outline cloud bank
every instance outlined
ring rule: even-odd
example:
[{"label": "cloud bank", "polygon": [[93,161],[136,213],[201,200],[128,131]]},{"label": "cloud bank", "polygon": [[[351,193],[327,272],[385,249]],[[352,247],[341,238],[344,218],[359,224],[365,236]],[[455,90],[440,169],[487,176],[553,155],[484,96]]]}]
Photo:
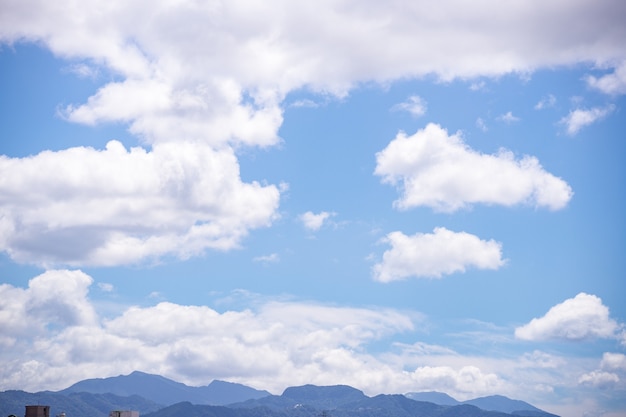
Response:
[{"label": "cloud bank", "polygon": [[438,125],[432,123],[410,136],[400,133],[389,143],[385,149],[377,153],[375,174],[382,177],[382,182],[397,186],[402,192],[402,197],[393,204],[402,210],[425,205],[439,211],[451,212],[476,204],[495,204],[509,206],[524,204],[556,210],[561,209],[567,205],[573,194],[571,188],[566,182],[544,170],[536,158],[527,155],[518,161],[511,152],[503,150],[493,155],[483,154],[473,150],[464,143],[460,133],[448,135],[447,131]]},{"label": "cloud bank", "polygon": [[[420,342],[429,324],[427,317],[418,312],[376,307],[341,307],[304,301],[279,301],[257,297],[243,310],[228,309],[220,311],[204,305],[185,305],[164,301],[154,305],[140,306],[119,305],[105,317],[99,316],[88,292],[95,280],[81,271],[51,270],[30,280],[27,288],[0,284],[0,359],[4,365],[0,370],[0,390],[19,389],[30,391],[62,389],[81,379],[126,374],[136,370],[159,374],[192,385],[205,385],[213,379],[228,380],[279,393],[288,386],[312,383],[319,385],[348,384],[363,390],[370,395],[386,392],[398,393],[432,389],[444,391],[460,399],[496,394],[515,396],[542,395],[547,389],[545,384],[559,384],[592,373],[594,369],[580,368],[562,358],[540,352],[509,358],[463,355],[448,347]],[[621,372],[621,357],[605,355],[603,373]],[[410,345],[393,341],[408,338],[417,341]],[[575,378],[572,374],[579,369],[583,369]]]}]

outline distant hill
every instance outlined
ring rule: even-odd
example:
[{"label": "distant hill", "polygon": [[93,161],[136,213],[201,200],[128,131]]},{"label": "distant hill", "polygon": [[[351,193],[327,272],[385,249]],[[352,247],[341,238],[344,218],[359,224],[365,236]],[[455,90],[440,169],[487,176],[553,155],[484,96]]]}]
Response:
[{"label": "distant hill", "polygon": [[[408,398],[418,401],[423,401],[430,402],[441,405],[457,405],[462,404],[452,397],[445,393],[433,391],[429,391],[427,392],[411,392],[404,395]],[[501,409],[497,411],[502,411]]]},{"label": "distant hill", "polygon": [[408,398],[420,401],[426,401],[441,405],[460,405],[462,404],[475,406],[483,410],[501,412],[520,416],[531,417],[558,417],[553,414],[544,411],[526,402],[512,399],[504,396],[498,395],[482,397],[462,402],[460,402],[444,393],[436,392],[413,392],[405,394]]},{"label": "distant hill", "polygon": [[514,400],[504,396],[498,395],[482,397],[466,401],[463,403],[473,405],[485,410],[491,410],[504,412],[512,414],[526,416],[530,417],[534,416],[539,417],[555,417],[555,415],[546,412],[526,402],[518,400]]},{"label": "distant hill", "polygon": [[[281,396],[274,395],[233,405],[231,407],[239,409],[239,413],[234,417],[284,417],[288,416],[317,417],[325,413],[329,417],[483,417],[511,417],[510,414],[482,410],[477,407],[469,405],[443,406],[429,402],[412,400],[402,395],[380,395],[373,397],[369,397],[354,388],[344,385],[320,387],[312,385],[307,385],[299,387],[291,387],[285,390]],[[205,414],[198,414],[194,413],[194,417],[212,417],[213,413],[209,408],[203,408]],[[172,417],[174,416],[161,414],[162,410],[145,417]]]},{"label": "distant hill", "polygon": [[0,392],[0,417],[11,415],[24,416],[25,405],[38,404],[51,406],[50,415],[55,416],[64,411],[68,417],[107,417],[111,410],[138,410],[142,417],[319,417],[439,417],[559,417],[543,411],[525,402],[501,396],[493,396],[478,398],[461,403],[444,393],[432,392],[369,396],[357,389],[346,385],[324,386],[306,385],[288,388],[279,396],[238,384],[221,381],[214,381],[204,387],[191,387],[160,376],[137,372],[128,375],[108,378],[84,380],[58,392],[29,393],[22,391],[10,391]]},{"label": "distant hill", "polygon": [[244,385],[216,380],[205,386],[193,387],[156,375],[136,371],[130,374],[107,378],[83,380],[59,392],[65,394],[80,392],[86,392],[99,394],[110,393],[122,396],[137,395],[152,401],[165,405],[169,405],[187,401],[195,404],[222,405],[253,399],[261,398],[271,394],[266,391],[260,391]]}]

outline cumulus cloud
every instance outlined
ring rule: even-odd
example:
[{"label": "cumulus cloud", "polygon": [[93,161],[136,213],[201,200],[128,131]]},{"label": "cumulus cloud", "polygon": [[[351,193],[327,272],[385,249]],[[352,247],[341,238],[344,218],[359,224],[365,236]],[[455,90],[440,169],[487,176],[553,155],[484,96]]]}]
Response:
[{"label": "cumulus cloud", "polygon": [[43,334],[49,326],[56,327],[88,326],[97,323],[97,316],[92,306],[86,297],[89,287],[93,282],[92,278],[80,271],[56,270],[46,272],[30,280],[26,289],[15,287],[8,284],[0,284],[0,345],[13,346],[30,337]]},{"label": "cumulus cloud", "polygon": [[473,150],[464,143],[460,133],[449,135],[445,129],[435,124],[428,124],[425,128],[418,131],[413,136],[408,136],[402,132],[383,150],[376,154],[377,165],[374,174],[381,176],[384,183],[400,186],[403,196],[393,204],[401,210],[421,206],[427,206],[439,211],[451,212],[477,203],[510,206],[518,204],[526,204],[557,210],[565,207],[572,195],[572,190],[566,182],[544,170],[535,157],[525,156],[518,161],[510,151],[502,150],[493,155],[483,154]]},{"label": "cumulus cloud", "polygon": [[579,293],[576,297],[568,299],[561,303],[554,306],[542,317],[533,319],[528,323],[515,329],[515,336],[520,339],[527,340],[564,340],[579,341],[598,338],[615,338],[621,326],[610,317],[609,310],[598,296],[583,293]]},{"label": "cumulus cloud", "polygon": [[613,371],[626,371],[626,355],[619,353],[604,352],[600,367],[604,370]]},{"label": "cumulus cloud", "polygon": [[299,216],[300,221],[301,221],[306,229],[312,231],[318,231],[324,224],[330,218],[335,215],[335,213],[323,211],[316,214],[310,211],[307,211]]},{"label": "cumulus cloud", "polygon": [[592,124],[606,117],[615,109],[614,105],[609,105],[605,107],[596,107],[589,109],[577,109],[572,111],[566,116],[561,119],[559,123],[565,125],[566,131],[569,135],[576,135],[582,128]]},{"label": "cumulus cloud", "polygon": [[[32,392],[46,389],[57,390],[81,379],[126,374],[136,370],[159,374],[192,385],[206,385],[213,378],[238,382],[277,393],[290,386],[310,383],[320,385],[348,384],[363,390],[370,395],[386,392],[409,392],[418,389],[440,389],[462,400],[485,395],[502,394],[514,397],[544,392],[547,384],[558,384],[564,380],[575,381],[589,370],[578,367],[574,358],[561,358],[538,352],[519,358],[465,355],[445,346],[418,341],[428,323],[424,315],[416,311],[374,307],[343,307],[307,301],[279,300],[239,291],[232,293],[231,305],[239,304],[240,296],[249,301],[245,309],[233,309],[222,303],[223,312],[204,305],[183,305],[165,301],[143,306],[119,306],[114,314],[109,310],[105,318],[99,318],[88,295],[94,280],[83,272],[60,270],[47,272],[31,280],[26,289],[3,283],[0,290],[0,390],[20,388]],[[416,339],[415,343],[405,344],[398,341]]]},{"label": "cumulus cloud", "polygon": [[607,372],[597,371],[593,371],[588,373],[584,374],[578,379],[578,383],[583,385],[587,385],[598,388],[603,389],[608,389],[612,387],[619,382],[619,378],[616,374]]},{"label": "cumulus cloud", "polygon": [[387,282],[414,277],[440,278],[441,276],[458,272],[463,272],[468,268],[473,267],[481,269],[497,269],[504,264],[501,251],[501,244],[493,240],[485,241],[472,234],[461,232],[453,232],[445,228],[435,228],[432,234],[425,234],[419,233],[409,236],[397,231],[388,234],[384,241],[392,246],[385,252],[381,263],[374,265],[373,270],[374,279],[383,282]]},{"label": "cumulus cloud", "polygon": [[616,67],[612,73],[599,77],[591,76],[587,77],[587,82],[589,86],[610,95],[617,95],[626,94],[626,60]]},{"label": "cumulus cloud", "polygon": [[[86,294],[93,279],[80,271],[49,271],[31,280],[28,289],[23,289],[4,284],[0,286],[0,324],[2,349],[0,355],[5,366],[0,370],[0,390],[15,387],[30,389],[61,388],[70,381],[87,377],[125,373],[137,369],[164,374],[196,383],[206,383],[207,376],[243,380],[250,383],[258,378],[263,388],[281,390],[288,384],[349,382],[367,387],[379,389],[387,383],[394,384],[392,375],[402,373],[383,361],[363,352],[362,345],[410,330],[423,318],[418,314],[390,309],[338,307],[306,302],[263,301],[248,310],[229,310],[221,313],[207,306],[182,305],[166,302],[146,307],[135,306],[121,309],[117,316],[100,321],[95,313]],[[382,376],[382,381],[370,381],[372,373]]]},{"label": "cumulus cloud", "polygon": [[420,117],[426,113],[427,105],[426,101],[419,96],[413,95],[408,98],[405,102],[400,103],[393,106],[392,110],[397,111],[404,111],[409,113],[415,117]]},{"label": "cumulus cloud", "polygon": [[268,226],[276,215],[279,201],[279,190],[273,185],[263,186],[256,182],[245,183],[240,180],[238,161],[230,148],[215,150],[205,145],[189,142],[156,144],[150,152],[138,147],[127,150],[120,142],[110,141],[104,150],[78,147],[56,152],[46,151],[27,158],[0,158],[0,250],[5,250],[15,261],[48,265],[116,265],[134,263],[170,255],[185,258],[201,253],[207,249],[227,250],[238,246],[241,240],[252,229]]},{"label": "cumulus cloud", "polygon": [[[78,76],[106,73],[114,75],[84,102],[67,105],[59,113],[69,121],[91,125],[109,122],[124,123],[143,142],[154,146],[148,160],[170,151],[161,147],[169,143],[200,144],[213,148],[198,153],[212,160],[210,168],[220,159],[229,169],[210,181],[208,199],[199,206],[178,206],[169,198],[176,192],[200,195],[186,180],[173,185],[170,178],[161,178],[147,168],[121,187],[140,193],[122,208],[124,191],[105,184],[100,198],[77,197],[75,186],[84,186],[76,172],[52,171],[48,164],[38,168],[51,190],[43,191],[41,211],[19,214],[24,205],[5,202],[11,187],[0,190],[1,208],[0,247],[17,260],[29,262],[36,258],[48,263],[114,265],[163,255],[190,256],[209,248],[223,249],[235,246],[250,230],[268,223],[277,201],[275,188],[241,183],[230,148],[244,146],[271,146],[279,143],[283,101],[289,92],[304,88],[336,96],[345,96],[352,87],[371,81],[382,83],[434,74],[439,79],[486,77],[583,62],[607,66],[624,60],[624,8],[619,0],[602,1],[544,2],[539,6],[522,1],[494,2],[479,8],[459,0],[449,0],[428,4],[348,1],[344,4],[323,0],[307,6],[284,0],[271,0],[258,6],[244,0],[204,4],[191,2],[155,4],[146,0],[133,1],[111,0],[103,7],[69,1],[11,0],[3,2],[0,18],[0,43],[32,42],[47,48],[61,58],[71,59]],[[525,168],[540,174],[506,192],[500,190],[482,191],[448,203],[449,189],[444,198],[425,202],[448,211],[475,202],[511,205],[528,200],[539,206],[561,208],[572,194],[567,186],[544,173],[538,166]],[[3,162],[26,170],[45,159],[57,159],[58,165],[76,168],[75,155],[89,151],[74,150]],[[99,161],[105,157],[100,153],[90,177],[94,190],[113,176]],[[197,162],[186,157],[175,176],[199,175]],[[227,200],[212,199],[217,183],[234,185],[234,190]],[[160,197],[144,189],[156,179],[172,187]],[[588,81],[604,90],[615,90],[610,77]],[[101,229],[103,222],[85,219],[90,212],[116,221]],[[145,222],[136,213],[150,201],[161,204],[158,209],[145,211]],[[584,28],[561,23],[585,20]],[[77,203],[74,208],[62,197],[67,195]],[[87,236],[91,237],[76,245],[77,236]],[[465,186],[454,181],[446,186]],[[143,159],[136,153],[128,159]],[[75,213],[80,221],[69,221]],[[522,160],[537,165],[533,158]],[[234,208],[233,216],[223,214]],[[174,159],[182,156],[174,149]],[[82,213],[75,208],[84,204]],[[54,243],[63,240],[67,246]]]}]

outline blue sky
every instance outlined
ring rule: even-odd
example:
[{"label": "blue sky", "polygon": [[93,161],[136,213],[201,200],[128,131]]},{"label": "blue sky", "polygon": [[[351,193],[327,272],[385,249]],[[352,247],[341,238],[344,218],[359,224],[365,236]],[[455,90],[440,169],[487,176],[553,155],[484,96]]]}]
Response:
[{"label": "blue sky", "polygon": [[5,1],[0,4],[1,135],[0,148],[0,389],[59,390],[81,379],[126,374],[136,370],[160,374],[191,385],[204,385],[218,378],[280,393],[287,385],[348,383],[370,394],[438,390],[462,400],[496,393],[520,399],[563,416],[626,416],[626,295],[624,250],[626,230],[624,112],[626,87],[625,8],[619,1],[550,1],[532,6],[524,2],[468,4],[451,0],[423,6],[414,2],[322,2],[313,9],[276,0],[259,6],[247,1],[193,3],[89,2],[79,5]]}]

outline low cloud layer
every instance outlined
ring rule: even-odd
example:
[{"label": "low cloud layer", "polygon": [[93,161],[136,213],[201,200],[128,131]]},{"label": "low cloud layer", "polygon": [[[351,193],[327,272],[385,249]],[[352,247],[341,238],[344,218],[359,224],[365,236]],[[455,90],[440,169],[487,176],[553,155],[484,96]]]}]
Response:
[{"label": "low cloud layer", "polygon": [[449,135],[440,125],[430,124],[410,136],[401,133],[383,150],[376,154],[377,165],[374,174],[381,176],[384,183],[396,185],[402,193],[401,198],[394,203],[399,209],[407,209],[420,206],[426,206],[438,211],[452,212],[476,204],[494,204],[508,206],[523,204],[557,210],[566,206],[573,194],[570,186],[563,180],[546,171],[535,157],[527,156],[517,160],[511,151],[502,150],[493,155],[479,153],[464,143],[460,133]]},{"label": "low cloud layer", "polygon": [[457,272],[464,272],[467,268],[490,269],[497,269],[504,264],[501,251],[501,244],[493,240],[485,241],[472,234],[461,232],[454,232],[444,228],[435,228],[432,234],[426,234],[418,233],[409,237],[401,232],[390,232],[384,240],[392,248],[384,252],[382,261],[373,267],[374,280],[385,282],[400,280],[412,277],[421,278],[436,278]]},{"label": "low cloud layer", "polygon": [[[424,335],[420,328],[427,325],[427,318],[419,312],[379,308],[340,307],[310,302],[280,301],[258,299],[245,310],[228,310],[221,312],[204,305],[184,305],[168,302],[147,306],[118,306],[117,314],[105,318],[98,315],[88,293],[95,280],[81,271],[53,270],[31,279],[26,289],[6,284],[0,285],[0,358],[4,365],[0,370],[0,390],[17,388],[32,391],[64,388],[81,379],[131,373],[134,369],[159,374],[193,385],[204,385],[217,378],[246,384],[279,393],[287,386],[311,383],[320,385],[349,384],[372,394],[384,392],[406,392],[422,389],[438,389],[462,399],[498,393],[512,395],[527,389],[516,383],[518,373],[533,370],[535,377],[546,368],[546,355],[525,355],[523,360],[464,356],[449,348],[418,342],[413,345],[395,344],[394,339],[418,338]],[[368,352],[369,344],[377,344],[379,348]]]}]

